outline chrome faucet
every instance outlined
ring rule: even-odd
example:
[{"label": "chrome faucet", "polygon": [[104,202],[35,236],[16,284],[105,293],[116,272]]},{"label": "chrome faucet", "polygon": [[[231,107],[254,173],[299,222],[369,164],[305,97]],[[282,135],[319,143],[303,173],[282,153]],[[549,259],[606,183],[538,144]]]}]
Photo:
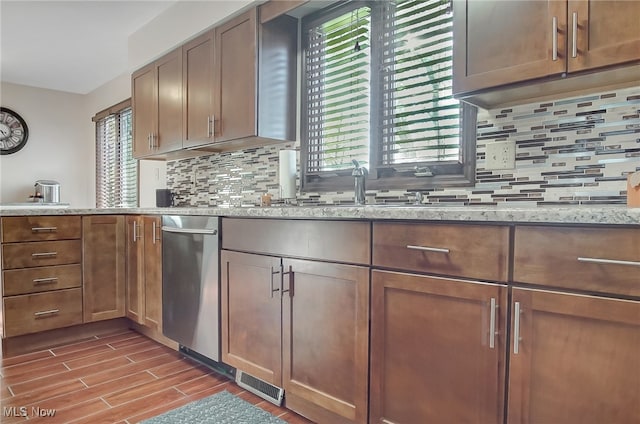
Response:
[{"label": "chrome faucet", "polygon": [[368,174],[368,170],[364,167],[360,166],[359,162],[352,158],[352,162],[354,166],[352,173],[355,179],[355,191],[354,196],[356,205],[364,205],[366,201],[365,192],[365,181]]}]

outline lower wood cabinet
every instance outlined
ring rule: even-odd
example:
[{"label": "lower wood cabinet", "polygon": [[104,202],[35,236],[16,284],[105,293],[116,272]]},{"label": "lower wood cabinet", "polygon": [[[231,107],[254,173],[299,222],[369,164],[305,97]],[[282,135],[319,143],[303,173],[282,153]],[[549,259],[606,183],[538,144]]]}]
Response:
[{"label": "lower wood cabinet", "polygon": [[640,422],[640,302],[549,291],[513,288],[513,295],[508,392],[508,423],[636,423]]},{"label": "lower wood cabinet", "polygon": [[369,272],[367,267],[303,260],[282,259],[278,257],[235,252],[223,250],[221,257],[222,283],[222,360],[226,363],[273,384],[285,388],[285,406],[319,423],[367,422],[369,282]]},{"label": "lower wood cabinet", "polygon": [[121,215],[93,215],[82,217],[83,278],[84,287],[83,294],[83,306],[84,322],[90,322],[122,317],[125,317],[125,254],[125,217]]},{"label": "lower wood cabinet", "polygon": [[483,283],[386,271],[372,270],[371,307],[370,422],[406,424],[423,423],[456,423],[469,422],[486,424],[503,422],[506,329],[507,315],[507,285]]},{"label": "lower wood cabinet", "polygon": [[127,216],[126,221],[126,316],[135,322],[146,326],[157,331],[162,331],[162,253],[161,216]]}]

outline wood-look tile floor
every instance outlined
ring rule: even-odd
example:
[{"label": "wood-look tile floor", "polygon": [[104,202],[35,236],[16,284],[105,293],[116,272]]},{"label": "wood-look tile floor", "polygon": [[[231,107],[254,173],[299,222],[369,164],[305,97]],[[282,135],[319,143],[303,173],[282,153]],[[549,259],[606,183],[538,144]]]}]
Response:
[{"label": "wood-look tile floor", "polygon": [[[2,358],[0,368],[0,422],[6,424],[23,421],[27,418],[15,416],[25,410],[29,422],[53,424],[58,423],[136,423],[221,391],[226,390],[263,409],[289,423],[310,424],[308,420],[286,409],[278,407],[242,389],[232,381],[212,371],[208,368],[168,348],[133,331],[124,331],[42,351],[8,358]],[[48,410],[55,410],[55,415],[46,417],[34,415],[34,408],[40,408],[41,414],[46,415]]]}]

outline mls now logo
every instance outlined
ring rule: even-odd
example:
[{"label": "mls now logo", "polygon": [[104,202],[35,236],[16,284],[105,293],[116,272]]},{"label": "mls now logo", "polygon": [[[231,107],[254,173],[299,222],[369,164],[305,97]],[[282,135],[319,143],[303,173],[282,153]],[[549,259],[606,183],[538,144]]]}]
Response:
[{"label": "mls now logo", "polygon": [[29,411],[27,407],[3,407],[3,416],[8,417],[51,417],[55,416],[56,410],[54,409],[42,409],[38,407],[31,407],[31,415],[28,414]]}]

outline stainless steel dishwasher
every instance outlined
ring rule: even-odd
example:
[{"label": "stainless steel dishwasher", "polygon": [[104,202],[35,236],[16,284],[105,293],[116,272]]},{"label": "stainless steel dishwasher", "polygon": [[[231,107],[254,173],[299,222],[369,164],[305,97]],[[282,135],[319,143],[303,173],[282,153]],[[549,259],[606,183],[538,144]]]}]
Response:
[{"label": "stainless steel dishwasher", "polygon": [[173,216],[163,216],[162,222],[163,240],[163,270],[162,274],[163,300],[163,335],[179,343],[181,351],[188,353],[194,352],[214,361],[220,361],[220,332],[219,309],[220,300],[219,277],[219,218],[204,216]]}]

